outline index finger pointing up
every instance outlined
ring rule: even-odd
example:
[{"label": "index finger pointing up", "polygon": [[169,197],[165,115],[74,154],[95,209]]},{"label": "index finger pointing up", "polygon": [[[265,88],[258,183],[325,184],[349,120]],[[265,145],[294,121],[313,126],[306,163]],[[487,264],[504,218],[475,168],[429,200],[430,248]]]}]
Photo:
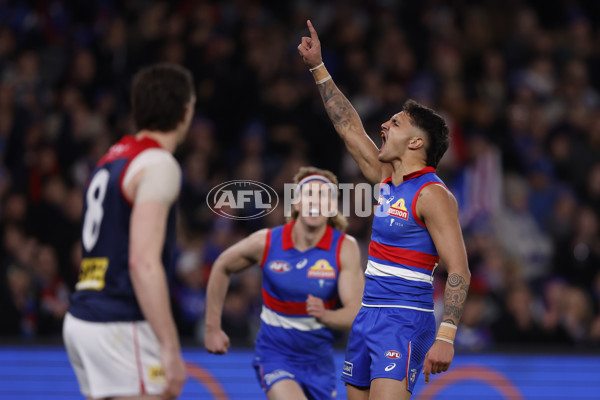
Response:
[{"label": "index finger pointing up", "polygon": [[307,20],[307,25],[312,39],[316,41],[318,40],[318,36],[316,31],[313,26],[310,20]]}]

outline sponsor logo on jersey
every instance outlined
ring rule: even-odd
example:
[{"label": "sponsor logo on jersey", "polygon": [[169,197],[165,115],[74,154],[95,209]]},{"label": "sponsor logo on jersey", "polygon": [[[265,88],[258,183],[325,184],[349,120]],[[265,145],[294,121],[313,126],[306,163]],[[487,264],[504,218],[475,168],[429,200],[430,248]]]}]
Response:
[{"label": "sponsor logo on jersey", "polygon": [[268,267],[270,270],[276,273],[285,273],[291,270],[293,268],[287,262],[279,260],[277,260],[271,262]]},{"label": "sponsor logo on jersey", "polygon": [[353,363],[346,361],[344,361],[343,372],[343,374],[350,376],[352,376],[353,367]]},{"label": "sponsor logo on jersey", "polygon": [[304,268],[307,264],[307,260],[308,261],[305,257],[304,259],[297,263],[296,265],[296,269],[300,269]]},{"label": "sponsor logo on jersey", "polygon": [[105,257],[100,258],[83,258],[81,262],[79,280],[75,287],[76,291],[85,290],[102,290],[105,285],[105,276],[109,263],[109,259]]},{"label": "sponsor logo on jersey", "polygon": [[318,259],[315,264],[308,269],[307,274],[307,278],[331,279],[336,279],[336,271],[329,263],[326,259]]},{"label": "sponsor logo on jersey", "polygon": [[264,378],[266,384],[269,385],[278,379],[285,377],[293,378],[296,376],[295,375],[287,371],[279,369],[265,375]]},{"label": "sponsor logo on jersey", "polygon": [[385,371],[388,372],[392,370],[396,367],[396,363],[393,363],[389,364],[389,365],[385,367]]},{"label": "sponsor logo on jersey", "polygon": [[388,209],[387,213],[390,215],[401,218],[401,219],[408,220],[408,211],[405,205],[405,201],[402,197]]},{"label": "sponsor logo on jersey", "polygon": [[392,359],[397,359],[401,358],[401,354],[398,351],[394,350],[388,350],[385,354],[386,357]]}]

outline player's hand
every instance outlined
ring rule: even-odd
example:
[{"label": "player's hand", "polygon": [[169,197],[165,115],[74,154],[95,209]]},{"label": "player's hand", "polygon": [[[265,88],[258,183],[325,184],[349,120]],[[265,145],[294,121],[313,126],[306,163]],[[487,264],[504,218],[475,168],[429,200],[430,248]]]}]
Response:
[{"label": "player's hand", "polygon": [[436,374],[437,373],[441,373],[447,371],[452,361],[454,354],[454,346],[451,344],[440,340],[436,340],[426,355],[424,363],[424,367],[423,371],[424,375],[425,383],[429,382],[430,373]]},{"label": "player's hand", "polygon": [[227,334],[223,330],[219,329],[211,329],[207,328],[205,334],[204,343],[206,348],[208,352],[215,354],[226,354],[230,345],[230,340]]},{"label": "player's hand", "polygon": [[310,37],[302,37],[301,43],[298,47],[299,54],[302,56],[303,60],[308,67],[312,68],[322,63],[321,49],[321,45],[316,31],[313,26],[310,20],[308,20],[307,25],[310,33]]},{"label": "player's hand", "polygon": [[185,364],[179,350],[175,351],[163,348],[161,351],[161,360],[164,372],[166,383],[162,396],[162,399],[167,400],[172,400],[177,398],[181,393],[182,388],[186,378],[186,371]]},{"label": "player's hand", "polygon": [[313,296],[309,294],[306,303],[306,308],[308,315],[315,317],[320,323],[326,312],[325,306],[323,300],[320,298]]}]

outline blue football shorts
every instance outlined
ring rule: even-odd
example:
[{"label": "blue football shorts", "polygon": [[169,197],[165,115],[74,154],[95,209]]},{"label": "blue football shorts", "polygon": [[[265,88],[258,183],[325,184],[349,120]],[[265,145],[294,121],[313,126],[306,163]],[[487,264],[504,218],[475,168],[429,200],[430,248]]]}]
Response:
[{"label": "blue football shorts", "polygon": [[330,400],[336,397],[335,387],[336,381],[335,365],[332,357],[325,357],[315,362],[289,361],[291,360],[281,357],[270,357],[266,360],[257,355],[254,359],[253,364],[259,382],[265,393],[269,391],[274,384],[285,379],[291,379],[298,383],[309,400]]},{"label": "blue football shorts", "polygon": [[361,387],[368,387],[374,378],[388,378],[401,381],[406,379],[408,391],[412,393],[415,384],[423,368],[425,356],[435,340],[436,329],[435,318],[432,312],[419,311],[405,308],[391,308],[367,307],[363,306],[354,320],[348,341],[345,360],[342,373],[342,380],[349,384]]}]

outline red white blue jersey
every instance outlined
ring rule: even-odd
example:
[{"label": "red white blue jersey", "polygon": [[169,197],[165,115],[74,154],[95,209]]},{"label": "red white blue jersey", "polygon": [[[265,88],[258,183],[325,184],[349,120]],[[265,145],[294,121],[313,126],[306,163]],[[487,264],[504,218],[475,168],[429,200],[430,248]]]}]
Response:
[{"label": "red white blue jersey", "polygon": [[295,221],[286,224],[269,230],[261,267],[263,271],[263,307],[261,315],[262,326],[256,341],[256,354],[262,358],[284,357],[296,360],[315,360],[332,355],[334,336],[333,331],[320,323],[306,313],[306,300],[309,294],[322,299],[327,309],[335,309],[338,304],[337,284],[340,270],[339,256],[344,234],[340,231],[327,226],[325,233],[316,246],[305,251],[295,249],[291,234]]},{"label": "red white blue jersey", "polygon": [[403,182],[395,186],[390,177],[381,183],[378,205],[374,216],[367,268],[365,272],[366,281],[363,299],[363,306],[402,307],[425,311],[433,311],[433,273],[439,261],[439,257],[432,239],[425,225],[418,217],[416,211],[416,201],[421,190],[428,185],[435,184],[445,186],[432,167],[428,167],[405,176]]},{"label": "red white blue jersey", "polygon": [[[106,155],[101,159],[92,173],[84,197],[82,232],[82,259],[78,283],[72,296],[69,312],[79,319],[96,322],[137,321],[144,318],[136,299],[129,273],[129,236],[132,205],[122,193],[122,182],[130,162],[139,154],[148,149],[161,148],[157,142],[149,138],[138,139],[133,136],[126,136],[110,148]],[[173,254],[175,246],[175,211],[173,206],[168,217],[162,260],[167,272],[168,280],[172,275]]]}]

